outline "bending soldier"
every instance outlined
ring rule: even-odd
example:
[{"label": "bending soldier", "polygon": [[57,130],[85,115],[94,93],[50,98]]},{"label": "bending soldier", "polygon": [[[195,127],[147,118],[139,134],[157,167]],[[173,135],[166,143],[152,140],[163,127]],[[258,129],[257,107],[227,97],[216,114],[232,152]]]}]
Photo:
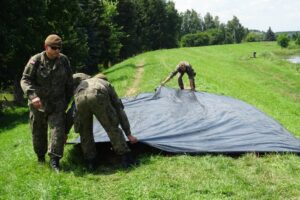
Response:
[{"label": "bending soldier", "polygon": [[195,91],[195,82],[194,78],[196,75],[192,67],[189,63],[185,61],[181,61],[176,67],[176,69],[172,72],[171,73],[161,84],[162,86],[164,85],[170,80],[178,73],[178,84],[180,88],[180,89],[184,89],[184,86],[182,78],[185,73],[187,73],[189,79],[191,90]]},{"label": "bending soldier", "polygon": [[39,162],[44,163],[47,150],[48,137],[47,135],[49,125],[50,128],[50,142],[48,150],[48,153],[50,157],[50,165],[55,171],[59,171],[59,161],[63,155],[65,135],[65,111],[70,100],[73,94],[73,84],[72,73],[69,60],[66,56],[60,53],[62,45],[62,41],[59,36],[52,34],[47,37],[45,41],[45,51],[35,55],[31,58],[25,67],[21,81],[21,86],[24,92],[28,97],[29,101],[30,117],[30,122],[32,133],[33,146]]},{"label": "bending soldier", "polygon": [[132,158],[129,147],[127,146],[125,138],[122,131],[118,126],[120,124],[128,139],[132,143],[136,143],[137,140],[131,133],[129,122],[127,117],[123,109],[123,105],[113,87],[103,75],[96,75],[95,77],[87,79],[87,75],[82,73],[73,74],[74,85],[78,85],[75,90],[74,95],[77,112],[76,114],[78,119],[75,122],[75,131],[80,133],[81,140],[81,144],[84,156],[87,162],[89,169],[95,169],[96,165],[96,155],[97,155],[93,133],[93,114],[98,120],[107,133],[113,147],[113,148],[117,154],[122,155],[124,167],[129,167],[137,162]]}]

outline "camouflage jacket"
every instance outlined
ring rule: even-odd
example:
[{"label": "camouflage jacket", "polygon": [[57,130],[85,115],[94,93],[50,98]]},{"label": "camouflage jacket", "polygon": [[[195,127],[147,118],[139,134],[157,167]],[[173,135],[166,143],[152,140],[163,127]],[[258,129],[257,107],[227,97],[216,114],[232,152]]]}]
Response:
[{"label": "camouflage jacket", "polygon": [[46,51],[32,56],[29,61],[25,67],[21,81],[21,86],[24,92],[28,96],[29,100],[31,100],[36,97],[39,97],[46,109],[51,107],[51,110],[55,109],[62,110],[66,109],[67,105],[71,98],[73,94],[73,83],[72,72],[68,58],[64,55],[60,53],[59,57],[54,60],[49,60],[46,55]]},{"label": "camouflage jacket", "polygon": [[193,78],[197,75],[196,74],[193,69],[191,65],[187,62],[183,61],[179,63],[176,67],[174,71],[170,74],[169,78],[173,78],[177,73],[180,73],[180,77],[181,77],[185,74],[183,73],[187,73],[187,74],[190,80],[191,79],[195,79]]},{"label": "camouflage jacket", "polygon": [[[111,83],[106,80],[102,78],[98,78],[94,77],[86,80],[81,81],[81,82],[76,89],[74,93],[74,97],[75,96],[83,94],[80,92],[87,93],[93,93],[95,90],[101,92],[99,93],[104,93],[108,94],[110,102],[115,109],[118,116],[117,116],[120,122],[120,124],[125,133],[125,135],[129,135],[131,134],[130,125],[126,114],[124,111],[124,106],[121,100],[118,96],[114,88],[111,84]],[[77,119],[73,120],[76,121],[76,120]]]}]

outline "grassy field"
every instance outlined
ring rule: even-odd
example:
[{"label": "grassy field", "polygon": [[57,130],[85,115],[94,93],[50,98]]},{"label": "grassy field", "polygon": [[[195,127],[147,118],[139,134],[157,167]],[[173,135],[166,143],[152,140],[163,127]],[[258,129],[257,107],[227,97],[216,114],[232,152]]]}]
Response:
[{"label": "grassy field", "polygon": [[[18,108],[14,110],[7,110],[4,116],[0,116],[0,199],[119,199],[273,199],[300,199],[300,157],[293,154],[271,154],[260,156],[253,154],[246,154],[239,157],[231,157],[223,155],[203,155],[199,156],[181,155],[168,155],[156,153],[144,153],[138,155],[142,165],[126,170],[121,168],[118,162],[104,162],[95,172],[91,173],[86,170],[82,161],[80,149],[71,145],[66,146],[65,155],[62,161],[62,171],[59,175],[51,171],[48,165],[39,165],[33,152],[28,122],[28,115],[27,108]],[[155,88],[175,67],[179,61],[186,60],[190,62],[197,72],[196,81],[197,90],[220,94],[237,98],[252,104],[278,121],[294,135],[300,139],[300,65],[289,63],[283,59],[291,55],[300,55],[300,49],[295,47],[288,49],[282,49],[275,43],[246,43],[238,45],[230,45],[162,50],[145,53],[129,59],[111,68],[104,72],[122,97],[134,82],[136,66],[144,65],[144,69],[137,92],[153,92]],[[167,86],[177,87],[177,82],[174,78]],[[257,52],[257,58],[251,58],[253,50]]]}]

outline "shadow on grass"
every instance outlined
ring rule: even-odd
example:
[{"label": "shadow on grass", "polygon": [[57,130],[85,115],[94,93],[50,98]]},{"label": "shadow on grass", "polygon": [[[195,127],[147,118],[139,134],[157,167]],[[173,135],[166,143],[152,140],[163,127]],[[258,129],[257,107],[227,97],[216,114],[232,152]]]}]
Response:
[{"label": "shadow on grass", "polygon": [[27,105],[25,108],[25,106],[23,107],[18,107],[6,109],[3,113],[0,114],[0,131],[3,129],[9,129],[13,128],[19,124],[24,123],[28,123],[28,119],[29,113]]},{"label": "shadow on grass", "polygon": [[116,71],[120,70],[124,70],[124,68],[135,68],[137,67],[133,64],[127,64],[121,67],[115,67],[115,68],[110,70],[106,72],[104,72],[105,75],[116,72]]},{"label": "shadow on grass", "polygon": [[143,143],[139,143],[132,145],[128,144],[132,152],[133,156],[139,160],[140,164],[132,167],[128,169],[124,169],[121,164],[121,157],[115,154],[109,141],[104,143],[97,143],[97,150],[98,154],[97,158],[98,164],[98,168],[94,171],[88,171],[85,165],[81,148],[80,144],[74,145],[66,158],[67,162],[63,169],[66,173],[71,172],[78,176],[84,176],[88,174],[92,174],[97,175],[97,174],[106,175],[114,174],[118,171],[129,171],[139,167],[140,166],[150,164],[152,155],[159,155],[167,157],[175,156],[179,155],[200,156],[225,156],[230,157],[234,159],[238,159],[247,154],[251,153],[258,157],[262,157],[266,155],[270,155],[286,154],[286,152],[231,152],[227,153],[222,152],[208,153],[174,153],[163,151],[159,149],[155,148]]},{"label": "shadow on grass", "polygon": [[[64,163],[63,170],[66,172],[71,172],[78,176],[84,176],[88,174],[95,174],[108,175],[116,173],[118,171],[128,171],[133,170],[140,165],[133,166],[127,169],[123,168],[122,164],[122,158],[114,152],[109,141],[104,143],[97,143],[96,148],[97,148],[98,156],[97,155],[98,168],[94,171],[89,171],[87,170],[80,144],[73,145],[71,149],[65,159],[67,163]],[[129,144],[128,145],[131,150],[134,157],[140,161],[142,165],[147,164],[150,160],[151,155],[172,155],[142,143],[138,143],[133,145]]]}]

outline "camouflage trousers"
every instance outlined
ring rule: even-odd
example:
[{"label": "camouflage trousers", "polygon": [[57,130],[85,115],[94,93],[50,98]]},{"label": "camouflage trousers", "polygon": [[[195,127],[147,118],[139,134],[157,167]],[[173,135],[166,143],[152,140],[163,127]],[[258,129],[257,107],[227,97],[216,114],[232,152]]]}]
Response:
[{"label": "camouflage trousers", "polygon": [[[32,135],[33,146],[35,153],[39,156],[44,156],[47,151],[47,146],[48,148],[48,153],[50,157],[53,156],[62,157],[64,148],[65,138],[65,111],[56,112],[49,114],[42,112],[30,107],[30,124]],[[50,133],[49,137],[50,141],[49,147],[48,144],[48,125],[50,129]]]},{"label": "camouflage trousers", "polygon": [[124,136],[122,131],[119,127],[119,119],[115,109],[112,105],[107,91],[91,90],[83,90],[75,95],[75,102],[77,107],[77,111],[79,122],[79,127],[78,127],[81,139],[81,144],[83,152],[85,159],[91,159],[95,158],[97,154],[93,134],[93,116],[94,114],[108,135],[114,150],[117,154],[121,155],[131,151],[128,147]]}]

